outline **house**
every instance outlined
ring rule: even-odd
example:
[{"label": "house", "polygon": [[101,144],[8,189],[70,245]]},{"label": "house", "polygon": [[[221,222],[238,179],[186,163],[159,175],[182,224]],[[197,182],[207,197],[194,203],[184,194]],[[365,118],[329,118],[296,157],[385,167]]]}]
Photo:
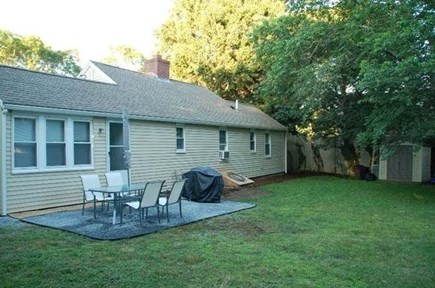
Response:
[{"label": "house", "polygon": [[66,77],[0,65],[0,105],[1,109],[0,126],[0,215],[16,212],[82,203],[82,192],[79,174],[98,174],[103,185],[105,181],[103,174],[108,171],[125,169],[123,155],[123,132],[122,115],[128,115],[130,127],[131,165],[130,176],[132,183],[163,178],[170,183],[175,180],[177,171],[187,171],[196,166],[209,166],[219,170],[230,170],[248,177],[254,177],[286,172],[286,128],[253,106],[227,101],[203,87],[169,79],[169,63],[158,57],[147,63],[151,74],[147,75],[91,61],[78,78]]}]

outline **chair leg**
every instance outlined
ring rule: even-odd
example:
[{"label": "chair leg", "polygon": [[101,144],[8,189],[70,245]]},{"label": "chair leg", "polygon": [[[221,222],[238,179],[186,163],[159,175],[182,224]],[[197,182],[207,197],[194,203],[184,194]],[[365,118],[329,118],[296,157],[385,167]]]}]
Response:
[{"label": "chair leg", "polygon": [[181,204],[181,200],[179,202],[179,206],[180,216],[182,219],[182,211]]},{"label": "chair leg", "polygon": [[120,216],[120,224],[122,224],[123,218],[123,207],[122,203],[119,204]]},{"label": "chair leg", "polygon": [[158,221],[160,225],[160,213],[159,209],[160,211],[159,206],[158,204],[156,207],[157,209],[157,211]]},{"label": "chair leg", "polygon": [[166,209],[167,221],[169,224],[169,213],[168,209],[169,205],[166,205]]},{"label": "chair leg", "polygon": [[94,219],[96,219],[96,200],[94,196],[94,204],[93,202],[94,206]]},{"label": "chair leg", "polygon": [[84,201],[83,199],[82,212],[82,217],[84,214],[85,200]]}]

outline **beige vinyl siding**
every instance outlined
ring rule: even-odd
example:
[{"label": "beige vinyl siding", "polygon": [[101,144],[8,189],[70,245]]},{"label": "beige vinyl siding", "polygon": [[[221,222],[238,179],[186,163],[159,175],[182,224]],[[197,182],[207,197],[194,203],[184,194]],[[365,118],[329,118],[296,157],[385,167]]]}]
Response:
[{"label": "beige vinyl siding", "polygon": [[256,152],[250,152],[250,129],[239,129],[229,128],[229,145],[230,157],[227,162],[222,161],[220,167],[224,170],[230,170],[251,178],[261,176],[279,173],[285,171],[285,161],[284,157],[285,143],[285,132],[280,132],[268,131],[271,138],[271,157],[265,156],[264,133],[265,135],[265,130],[255,130],[256,136]]},{"label": "beige vinyl siding", "polygon": [[[219,127],[215,126],[196,125],[184,124],[186,153],[176,153],[176,123],[170,123],[130,120],[131,128],[131,176],[132,182],[140,182],[158,179],[167,180],[168,187],[174,180],[177,172],[186,172],[195,167],[202,166],[208,166],[220,170],[237,172],[248,177],[254,177],[283,172],[285,168],[284,151],[285,133],[270,131],[271,139],[272,157],[264,157],[264,130],[257,130],[256,153],[250,152],[250,145],[249,129],[227,128],[230,157],[227,161],[220,161],[219,156]],[[7,124],[7,159],[8,213],[76,204],[82,202],[82,193],[79,175],[84,174],[99,174],[101,185],[105,185],[104,173],[107,172],[107,118],[92,118],[93,144],[93,157],[94,169],[27,173],[17,174],[12,174],[12,145],[11,116]]]},{"label": "beige vinyl siding", "polygon": [[[12,160],[13,154],[11,138],[12,133],[11,128],[11,118],[9,118],[7,129],[7,167],[8,213],[68,205],[82,203],[82,190],[79,175],[96,173],[100,175],[106,172],[105,151],[105,134],[98,135],[98,127],[105,127],[105,120],[102,118],[97,118],[92,120],[93,138],[93,148],[94,152],[93,157],[95,169],[41,172],[16,174],[12,174]],[[100,182],[105,180],[100,176]]]},{"label": "beige vinyl siding", "polygon": [[176,153],[176,124],[174,123],[131,121],[131,149],[132,157],[131,174],[132,182],[137,182],[160,179],[172,182],[175,177],[176,171],[184,170],[188,170],[194,167],[203,165],[212,166],[218,164],[218,129],[211,130],[207,127],[184,125],[186,153]]},{"label": "beige vinyl siding", "polygon": [[[107,135],[106,118],[95,117],[92,122],[93,128],[92,126],[93,132],[93,155],[94,171],[89,171],[99,175],[100,179],[101,185],[105,185],[105,178],[103,174],[107,172],[107,154],[108,156],[106,140],[107,142]],[[99,131],[100,127],[102,130],[101,134]]]},{"label": "beige vinyl siding", "polygon": [[135,121],[131,121],[132,159],[131,177],[133,182],[161,179],[167,180],[169,185],[175,178],[176,173],[180,171],[184,172],[199,166],[208,166],[218,170],[229,170],[240,173],[248,177],[254,177],[283,172],[285,168],[284,150],[285,140],[285,132],[270,132],[272,140],[272,157],[267,158],[264,154],[264,130],[257,131],[257,153],[250,152],[250,129],[227,128],[230,157],[227,162],[219,160],[219,127],[184,124],[186,153],[176,153],[176,123],[170,123]]}]

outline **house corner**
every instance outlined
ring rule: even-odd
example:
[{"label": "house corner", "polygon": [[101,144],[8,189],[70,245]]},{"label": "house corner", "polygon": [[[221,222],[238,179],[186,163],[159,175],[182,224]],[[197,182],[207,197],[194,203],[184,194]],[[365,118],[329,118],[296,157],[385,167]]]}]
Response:
[{"label": "house corner", "polygon": [[7,209],[6,180],[6,119],[7,109],[4,108],[2,100],[0,98],[0,215],[2,216],[7,214]]}]

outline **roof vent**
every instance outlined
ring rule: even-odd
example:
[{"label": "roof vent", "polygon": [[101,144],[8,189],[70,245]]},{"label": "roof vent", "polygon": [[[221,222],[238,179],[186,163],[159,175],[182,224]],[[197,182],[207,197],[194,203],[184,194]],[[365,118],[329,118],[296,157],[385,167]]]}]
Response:
[{"label": "roof vent", "polygon": [[238,111],[239,109],[239,105],[238,100],[235,100],[235,105],[233,106],[231,105],[230,107],[235,110]]}]

